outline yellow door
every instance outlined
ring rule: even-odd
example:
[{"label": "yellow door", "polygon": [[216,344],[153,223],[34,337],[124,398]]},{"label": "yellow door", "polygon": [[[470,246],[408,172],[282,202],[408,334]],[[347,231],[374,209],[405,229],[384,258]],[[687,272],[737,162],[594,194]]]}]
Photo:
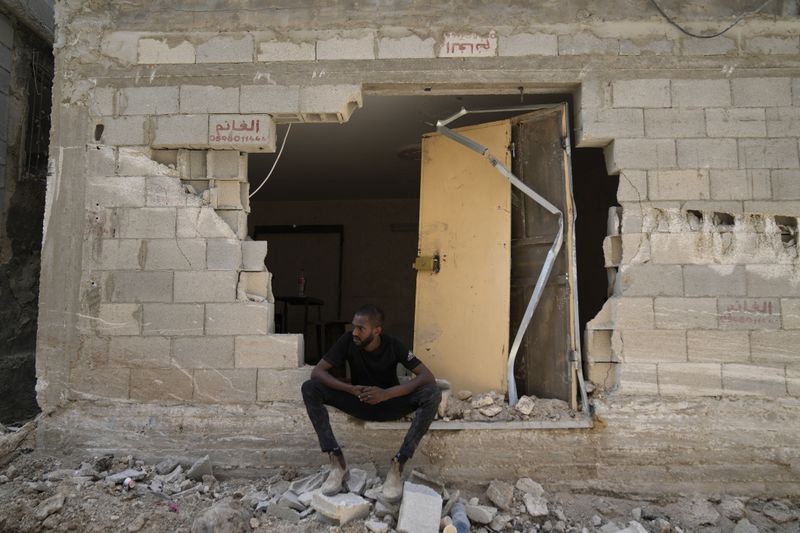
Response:
[{"label": "yellow door", "polygon": [[[506,367],[509,337],[510,239],[510,183],[492,167],[483,156],[435,132],[422,138],[422,151],[419,232],[419,256],[440,256],[440,272],[420,271],[417,276],[414,339],[414,351],[432,370],[436,377],[449,380],[455,390],[466,389],[476,392],[492,390],[505,393],[507,386]],[[511,123],[507,120],[462,128],[455,130],[485,146],[506,166],[510,168]]]}]

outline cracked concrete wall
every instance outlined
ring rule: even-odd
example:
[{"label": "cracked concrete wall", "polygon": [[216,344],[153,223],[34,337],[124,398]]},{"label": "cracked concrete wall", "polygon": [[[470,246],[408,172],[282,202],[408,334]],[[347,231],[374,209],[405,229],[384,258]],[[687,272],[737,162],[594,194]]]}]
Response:
[{"label": "cracked concrete wall", "polygon": [[[774,2],[720,37],[701,41],[682,34],[641,0],[605,2],[601,12],[588,0],[490,6],[468,1],[459,7],[369,4],[357,9],[345,4],[304,1],[264,7],[247,0],[209,7],[208,2],[155,0],[145,12],[133,5],[101,0],[71,0],[58,5],[51,172],[48,183],[37,362],[40,405],[50,410],[67,404],[92,416],[115,410],[113,400],[132,400],[158,416],[165,447],[182,446],[179,434],[186,419],[223,430],[220,406],[185,406],[166,413],[156,404],[231,401],[257,409],[290,409],[270,446],[280,450],[309,429],[285,422],[301,416],[298,386],[305,373],[267,331],[237,331],[228,311],[250,306],[231,288],[243,269],[225,260],[242,242],[246,212],[240,175],[214,174],[212,160],[221,148],[233,152],[274,149],[274,138],[234,139],[225,134],[233,125],[295,121],[345,121],[361,104],[361,91],[383,94],[544,91],[573,93],[576,145],[605,147],[609,173],[620,173],[619,210],[612,213],[606,248],[614,295],[589,328],[586,356],[591,379],[617,390],[610,405],[633,406],[637,396],[663,397],[651,414],[676,412],[669,396],[758,396],[796,406],[800,383],[796,345],[800,337],[797,232],[800,173],[800,41],[796,2]],[[560,436],[596,466],[559,470],[574,479],[608,480],[631,456],[607,453],[618,444],[589,431]],[[750,3],[719,0],[696,8],[677,1],[662,2],[667,10],[696,32],[717,31]],[[696,449],[663,449],[664,461],[707,465],[715,483],[737,478],[728,467],[770,456],[779,444],[742,444],[745,454],[720,466]],[[611,420],[627,435],[636,435],[635,406]],[[720,443],[729,437],[724,425],[742,411],[723,411],[709,438]],[[44,446],[57,446],[67,416],[40,434]],[[229,247],[214,257],[219,270],[211,269],[211,246]],[[772,475],[767,468],[752,472],[753,484]],[[796,473],[781,465],[789,486],[796,486]],[[258,358],[274,350],[281,354],[276,362]],[[713,412],[714,400],[699,397],[698,403]]]}]

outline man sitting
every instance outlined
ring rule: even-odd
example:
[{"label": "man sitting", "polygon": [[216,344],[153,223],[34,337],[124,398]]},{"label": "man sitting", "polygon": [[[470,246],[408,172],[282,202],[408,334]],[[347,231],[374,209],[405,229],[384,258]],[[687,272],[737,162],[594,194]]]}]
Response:
[{"label": "man sitting", "polygon": [[[402,495],[402,472],[405,462],[412,457],[416,448],[435,417],[441,396],[433,374],[419,359],[398,340],[382,333],[383,312],[374,305],[365,305],[357,310],[352,322],[354,329],[340,338],[313,369],[309,380],[302,385],[302,392],[309,418],[317,434],[322,451],[329,454],[331,469],[321,489],[324,494],[331,495],[340,491],[347,472],[346,460],[334,436],[325,405],[331,405],[348,414],[363,420],[380,421],[396,420],[414,411],[415,416],[398,452],[391,460],[386,480],[383,486],[383,495],[390,503],[399,500]],[[334,367],[343,369],[346,361],[350,365],[351,384],[336,378],[328,371]],[[397,376],[397,364],[401,364],[417,376],[401,385]]]}]

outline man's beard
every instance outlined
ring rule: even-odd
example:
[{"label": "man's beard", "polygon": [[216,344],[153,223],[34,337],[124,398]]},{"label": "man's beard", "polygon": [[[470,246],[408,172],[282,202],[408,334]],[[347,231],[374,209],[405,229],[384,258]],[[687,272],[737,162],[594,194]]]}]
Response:
[{"label": "man's beard", "polygon": [[374,335],[369,335],[368,337],[362,340],[360,340],[354,336],[353,337],[353,341],[356,346],[360,347],[367,346],[373,341],[374,337]]}]

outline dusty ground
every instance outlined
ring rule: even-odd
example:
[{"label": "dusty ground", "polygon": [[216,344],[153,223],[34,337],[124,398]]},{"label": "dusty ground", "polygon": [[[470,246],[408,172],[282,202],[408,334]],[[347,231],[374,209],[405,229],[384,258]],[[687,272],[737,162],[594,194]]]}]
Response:
[{"label": "dusty ground", "polygon": [[[311,467],[308,471],[277,470],[267,478],[255,479],[229,478],[221,468],[201,480],[186,479],[187,464],[175,469],[182,471],[174,478],[156,473],[156,465],[145,464],[134,457],[89,457],[78,460],[41,455],[32,449],[32,440],[26,439],[0,468],[0,532],[49,530],[90,532],[111,531],[205,531],[198,517],[209,509],[233,509],[238,515],[226,522],[229,529],[215,529],[219,531],[299,532],[326,531],[334,532],[393,531],[398,516],[376,517],[376,502],[370,500],[370,516],[339,526],[323,522],[311,506],[303,514],[277,505],[278,498],[289,489],[290,483],[320,471]],[[800,532],[800,501],[738,498],[733,495],[720,498],[708,498],[696,495],[649,501],[589,494],[545,493],[541,495],[546,515],[532,516],[524,499],[526,494],[518,480],[506,480],[513,489],[513,502],[507,511],[500,510],[491,524],[483,525],[473,522],[471,531],[564,532],[695,532],[735,531],[741,533],[756,531]],[[464,501],[494,509],[485,484],[476,486],[448,486],[444,489],[445,501],[459,497]],[[130,468],[147,474],[129,489],[107,476]],[[374,477],[367,487],[380,481]]]}]

